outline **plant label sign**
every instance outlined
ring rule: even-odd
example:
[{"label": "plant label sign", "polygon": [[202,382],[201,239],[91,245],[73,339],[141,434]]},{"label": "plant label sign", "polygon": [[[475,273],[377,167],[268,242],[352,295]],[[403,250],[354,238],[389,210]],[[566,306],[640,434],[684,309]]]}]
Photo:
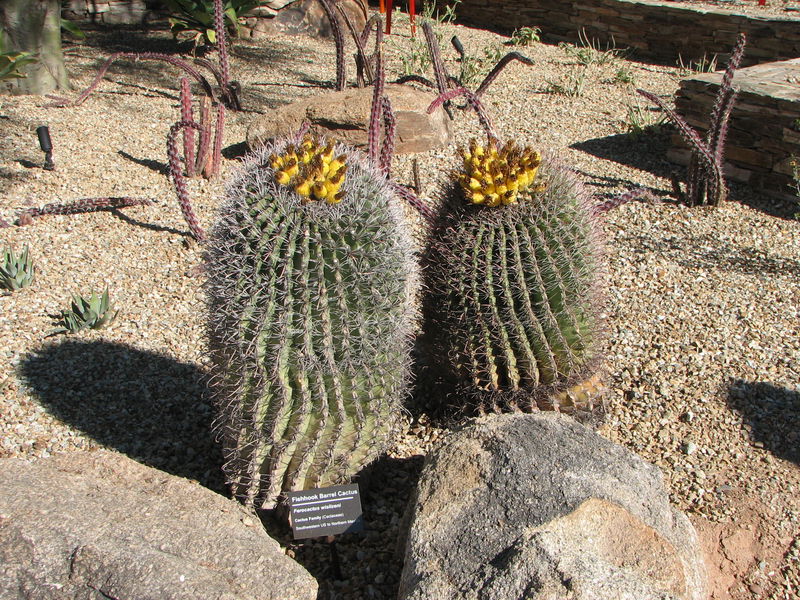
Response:
[{"label": "plant label sign", "polygon": [[288,493],[290,520],[295,540],[361,531],[363,527],[362,511],[358,484],[350,484]]}]

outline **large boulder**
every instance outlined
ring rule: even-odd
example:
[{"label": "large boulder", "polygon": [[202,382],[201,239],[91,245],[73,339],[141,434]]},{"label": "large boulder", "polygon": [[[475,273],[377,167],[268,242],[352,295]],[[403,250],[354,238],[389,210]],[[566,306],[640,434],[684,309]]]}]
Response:
[{"label": "large boulder", "polygon": [[399,599],[564,600],[704,600],[705,596],[705,573],[696,533],[686,517],[671,507],[659,470],[638,457],[563,415],[542,413],[527,415],[517,414],[486,417],[473,426],[451,435],[427,460],[411,510],[404,569],[400,585]]},{"label": "large boulder", "polygon": [[0,459],[0,598],[50,600],[115,598],[120,600],[261,599],[316,599],[316,580],[283,553],[279,545],[265,533],[258,519],[238,504],[192,482],[142,465],[113,452],[100,451],[89,453],[72,453],[30,463],[14,459]]},{"label": "large boulder", "polygon": [[[247,143],[252,149],[273,138],[296,133],[303,122],[308,121],[311,126],[310,133],[335,139],[351,145],[365,147],[368,142],[368,128],[373,92],[372,88],[352,88],[341,91],[330,92],[303,99],[271,111],[255,120],[250,126],[247,133]],[[449,118],[441,107],[429,115],[426,110],[436,96],[405,85],[391,84],[385,87],[385,93],[389,96],[396,119],[395,152],[400,154],[423,152],[445,146],[452,138]]]},{"label": "large boulder", "polygon": [[[275,33],[304,34],[314,37],[333,39],[333,32],[329,18],[320,0],[270,0],[252,11],[241,29],[243,35],[255,38],[267,37]],[[338,0],[338,9],[347,14],[348,18],[358,32],[362,32],[368,17],[368,9],[367,0]],[[350,38],[349,30],[341,14],[336,14],[343,36]]]}]

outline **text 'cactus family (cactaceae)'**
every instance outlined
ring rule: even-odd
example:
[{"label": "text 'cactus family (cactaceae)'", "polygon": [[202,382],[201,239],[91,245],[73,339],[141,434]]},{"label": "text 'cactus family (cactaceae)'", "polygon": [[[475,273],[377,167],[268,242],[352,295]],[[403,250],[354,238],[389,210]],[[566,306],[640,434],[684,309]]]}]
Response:
[{"label": "text 'cactus family (cactaceae)'", "polygon": [[491,134],[485,147],[472,142],[469,148],[461,150],[464,166],[443,185],[441,211],[426,248],[426,314],[439,357],[460,382],[461,391],[475,400],[479,410],[534,410],[538,407],[568,411],[593,399],[598,382],[592,376],[600,330],[598,322],[598,277],[601,266],[596,224],[585,192],[573,173],[556,160],[510,142],[500,146]]},{"label": "text 'cactus family (cactaceae)'", "polygon": [[342,145],[309,138],[277,141],[262,148],[248,158],[228,188],[220,219],[209,236],[208,261],[209,330],[215,387],[220,414],[218,422],[227,457],[225,469],[235,495],[251,506],[273,508],[283,492],[344,483],[385,450],[401,416],[401,402],[407,387],[416,276],[412,242],[387,178],[365,156]]}]

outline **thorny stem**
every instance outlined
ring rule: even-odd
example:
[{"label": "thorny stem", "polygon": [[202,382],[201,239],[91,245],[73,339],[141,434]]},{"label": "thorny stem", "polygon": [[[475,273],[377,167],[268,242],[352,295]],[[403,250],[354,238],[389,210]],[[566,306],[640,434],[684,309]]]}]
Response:
[{"label": "thorny stem", "polygon": [[480,97],[483,93],[494,81],[500,73],[512,60],[516,60],[530,66],[534,64],[533,60],[517,52],[510,52],[503,57],[486,76],[474,93],[476,96]]},{"label": "thorny stem", "polygon": [[435,83],[424,77],[420,75],[414,74],[409,74],[401,77],[394,81],[394,83],[399,84],[410,82],[419,83],[434,90],[436,87]]},{"label": "thorny stem", "polygon": [[196,174],[202,173],[208,160],[208,151],[210,142],[211,130],[211,100],[207,97],[202,97],[200,104],[199,127],[200,135],[194,170]]},{"label": "thorny stem", "polygon": [[473,92],[463,87],[447,91],[436,98],[428,107],[427,112],[429,115],[439,106],[452,99],[458,96],[464,96],[469,104],[477,114],[479,121],[487,136],[488,140],[496,143],[498,139],[496,135],[490,118],[480,101]]},{"label": "thorny stem", "polygon": [[207,79],[190,64],[183,60],[169,55],[149,52],[141,53],[135,53],[119,52],[111,55],[100,70],[91,84],[82,92],[76,100],[71,103],[65,99],[58,99],[50,106],[77,106],[83,103],[88,97],[97,87],[112,64],[119,58],[130,58],[136,61],[141,60],[160,60],[174,65],[180,68],[193,77],[203,88],[205,92],[209,97],[213,97],[213,91]]},{"label": "thorny stem", "polygon": [[379,154],[379,146],[381,134],[380,122],[383,111],[383,105],[382,101],[384,88],[384,69],[382,56],[378,48],[376,55],[376,76],[373,83],[374,87],[370,116],[368,136],[368,155],[370,162],[374,165],[378,166]]},{"label": "thorny stem", "polygon": [[392,109],[391,102],[388,96],[384,95],[381,100],[383,117],[384,131],[383,143],[381,147],[380,158],[380,168],[388,178],[390,176],[392,159],[394,152],[394,146],[396,131],[396,119]]},{"label": "thorny stem", "polygon": [[407,202],[411,206],[421,214],[427,221],[432,222],[435,216],[434,211],[429,207],[417,196],[408,189],[394,181],[390,181],[389,184],[397,195]]},{"label": "thorny stem", "polygon": [[168,135],[167,144],[167,148],[170,171],[182,213],[188,225],[192,236],[199,241],[205,239],[205,234],[198,222],[191,205],[190,197],[184,176],[183,177],[180,161],[180,157],[177,150],[177,136],[181,129],[188,127],[195,129],[201,129],[201,126],[193,122],[181,120],[172,126]]},{"label": "thorny stem", "polygon": [[344,90],[346,86],[344,48],[344,41],[341,28],[330,0],[320,0],[323,8],[330,21],[332,33],[333,33],[336,47],[336,69],[337,73],[336,80],[336,89],[340,91]]},{"label": "thorny stem", "polygon": [[[150,199],[126,197],[99,197],[97,198],[89,198],[65,204],[54,203],[45,205],[40,208],[30,208],[19,213],[15,219],[14,224],[19,226],[30,225],[34,218],[46,215],[65,215],[78,214],[136,206],[149,205],[153,203]],[[0,219],[0,227],[9,227],[8,222]]]},{"label": "thorny stem", "polygon": [[655,199],[649,190],[639,187],[630,190],[626,192],[610,198],[596,204],[592,208],[592,212],[596,215],[603,214],[622,205],[634,200],[643,199]]},{"label": "thorny stem", "polygon": [[[193,177],[195,173],[195,158],[194,154],[195,136],[194,128],[186,128],[183,133],[184,153],[184,158],[187,177]],[[192,95],[188,79],[182,76],[181,81],[180,101],[181,109],[181,121],[193,121],[192,106]]]},{"label": "thorny stem", "polygon": [[207,161],[203,176],[207,179],[211,179],[215,177],[219,174],[224,129],[225,115],[225,107],[220,102],[217,106],[217,110],[214,139],[214,143],[210,161]]},{"label": "thorny stem", "polygon": [[230,82],[230,75],[227,48],[227,34],[224,23],[224,12],[222,0],[214,0],[214,25],[216,36],[216,44],[219,55],[222,83],[221,87],[224,89],[227,88]]},{"label": "thorny stem", "polygon": [[337,3],[336,7],[344,20],[351,34],[351,36],[356,46],[357,83],[358,87],[364,87],[366,81],[372,82],[374,78],[372,67],[366,54],[365,43],[356,30],[346,10],[342,8],[341,4]]}]

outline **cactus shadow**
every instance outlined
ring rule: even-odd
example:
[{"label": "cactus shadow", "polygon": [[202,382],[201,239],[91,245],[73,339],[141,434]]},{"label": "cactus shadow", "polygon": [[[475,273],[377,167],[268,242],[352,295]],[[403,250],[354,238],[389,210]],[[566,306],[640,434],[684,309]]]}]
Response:
[{"label": "cactus shadow", "polygon": [[751,382],[735,378],[728,384],[727,401],[730,407],[742,416],[744,424],[748,426],[750,438],[753,443],[760,443],[776,457],[793,462],[800,465],[800,391],[788,389],[766,382]]},{"label": "cactus shadow", "polygon": [[146,159],[138,158],[122,150],[118,150],[118,154],[122,157],[134,163],[147,168],[157,173],[164,175],[169,175],[169,169],[166,163],[151,159]]},{"label": "cactus shadow", "polygon": [[212,431],[213,410],[206,391],[205,374],[197,365],[181,362],[165,355],[138,349],[128,345],[103,341],[76,341],[68,340],[44,344],[41,349],[24,357],[18,369],[20,381],[29,388],[33,400],[55,417],[87,435],[102,445],[120,452],[141,463],[181,477],[192,479],[219,493],[226,494],[221,467],[223,461],[221,449],[215,441]]},{"label": "cactus shadow", "polygon": [[617,134],[574,143],[569,147],[599,158],[611,161],[668,179],[673,171],[683,172],[684,168],[673,164],[663,158],[670,147],[668,135],[653,132],[634,136],[627,134]]},{"label": "cactus shadow", "polygon": [[748,274],[766,274],[791,278],[800,277],[800,262],[782,256],[771,256],[766,252],[758,248],[740,246],[728,243],[708,234],[691,237],[689,244],[671,243],[669,249],[674,251],[676,255],[676,263],[685,268],[723,269],[723,270]]}]

